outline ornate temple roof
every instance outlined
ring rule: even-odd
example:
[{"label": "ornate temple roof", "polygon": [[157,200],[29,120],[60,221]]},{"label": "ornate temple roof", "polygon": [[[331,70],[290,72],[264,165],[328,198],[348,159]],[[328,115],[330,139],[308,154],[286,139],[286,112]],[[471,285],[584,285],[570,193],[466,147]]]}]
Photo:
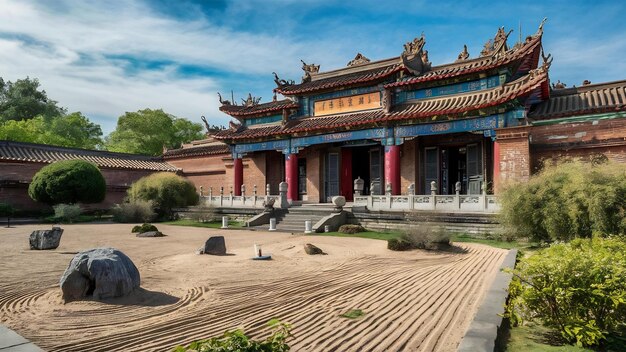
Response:
[{"label": "ornate temple roof", "polygon": [[626,81],[616,81],[607,83],[588,85],[579,87],[556,89],[552,89],[550,99],[539,104],[530,112],[529,117],[540,120],[545,119],[552,119],[561,117],[602,113],[626,111]]},{"label": "ornate temple roof", "polygon": [[203,140],[194,141],[189,144],[184,144],[182,148],[176,149],[168,150],[163,153],[163,157],[165,160],[185,157],[211,155],[226,154],[230,152],[230,148],[225,144],[212,138],[208,138]]},{"label": "ornate temple roof", "polygon": [[19,161],[43,163],[51,163],[62,160],[72,160],[77,159],[95,163],[98,167],[158,171],[168,171],[175,172],[179,169],[163,161],[159,158],[141,155],[129,154],[61,147],[39,144],[8,141],[4,140],[0,142],[0,160],[13,161]]},{"label": "ornate temple roof", "polygon": [[282,100],[273,101],[266,103],[250,103],[247,105],[235,105],[229,102],[224,104],[220,107],[220,111],[224,112],[232,116],[242,117],[261,114],[263,113],[275,111],[281,111],[287,108],[297,108],[298,106],[297,102],[295,102],[289,99],[284,99]]},{"label": "ornate temple roof", "polygon": [[548,81],[547,65],[534,70],[514,81],[494,88],[474,92],[420,100],[397,106],[388,113],[381,109],[345,114],[341,114],[319,117],[311,117],[291,120],[284,125],[278,124],[251,129],[241,127],[236,130],[223,130],[214,135],[215,138],[225,140],[246,140],[273,136],[277,137],[305,132],[335,131],[359,126],[396,121],[429,118],[433,116],[461,114],[499,105],[508,101],[528,95],[538,89],[542,90],[547,89]]}]

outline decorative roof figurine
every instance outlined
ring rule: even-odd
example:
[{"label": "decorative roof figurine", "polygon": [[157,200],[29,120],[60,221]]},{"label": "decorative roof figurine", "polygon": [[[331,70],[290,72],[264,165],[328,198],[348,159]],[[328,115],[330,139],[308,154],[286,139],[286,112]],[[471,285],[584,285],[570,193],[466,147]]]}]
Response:
[{"label": "decorative roof figurine", "polygon": [[281,79],[279,78],[276,72],[272,72],[274,76],[274,81],[279,89],[280,88],[287,86],[296,84],[295,83],[295,81],[291,80],[287,80]]},{"label": "decorative roof figurine", "polygon": [[349,67],[363,64],[371,62],[369,61],[371,60],[360,53],[357,53],[357,54],[354,59],[349,62],[348,62],[347,66]]},{"label": "decorative roof figurine", "polygon": [[505,33],[504,27],[500,27],[497,32],[495,37],[492,41],[491,39],[486,42],[482,51],[481,52],[481,56],[493,56],[494,58],[498,58],[504,55],[508,51],[507,40],[509,35],[511,34],[513,30],[511,30],[507,33]]},{"label": "decorative roof figurine", "polygon": [[420,37],[404,44],[404,52],[400,55],[404,66],[414,75],[418,76],[431,69],[431,64],[428,60],[428,52],[423,49],[425,45],[425,37],[423,32]]},{"label": "decorative roof figurine", "polygon": [[[222,97],[220,93],[218,91],[219,102],[223,105],[233,105],[229,100],[226,100],[222,99]],[[237,104],[233,104],[235,105]]]},{"label": "decorative roof figurine", "polygon": [[246,100],[242,99],[242,105],[245,107],[249,107],[253,106],[258,105],[261,99],[261,97],[259,97],[257,98],[252,96],[250,92]]},{"label": "decorative roof figurine", "polygon": [[304,74],[302,78],[302,83],[309,82],[311,79],[311,74],[314,73],[318,73],[320,68],[320,65],[310,64],[306,64],[302,59],[301,61],[303,65],[302,68],[305,73]]},{"label": "decorative roof figurine", "polygon": [[553,89],[562,89],[566,88],[567,85],[559,80],[557,82],[552,84]]},{"label": "decorative roof figurine", "polygon": [[464,48],[462,52],[460,53],[459,54],[456,61],[454,62],[459,62],[464,61],[470,58],[468,57],[470,56],[467,48],[467,45],[464,45]]},{"label": "decorative roof figurine", "polygon": [[591,83],[591,81],[586,79],[582,82],[583,87],[584,86],[592,84]]}]

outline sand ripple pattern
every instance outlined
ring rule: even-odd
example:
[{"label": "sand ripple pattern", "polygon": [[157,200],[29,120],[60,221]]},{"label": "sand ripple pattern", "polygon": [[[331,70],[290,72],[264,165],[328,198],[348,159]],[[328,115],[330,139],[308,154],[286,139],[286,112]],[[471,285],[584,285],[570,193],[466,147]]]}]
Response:
[{"label": "sand ripple pattern", "polygon": [[[257,338],[267,333],[264,323],[275,316],[293,325],[294,338],[291,342],[293,351],[455,351],[459,342],[458,337],[466,329],[487,285],[503,259],[506,251],[479,245],[462,245],[468,252],[439,254],[417,260],[405,257],[356,256],[333,266],[313,268],[304,272],[286,272],[280,280],[232,282],[227,285],[208,285],[191,288],[181,295],[144,291],[140,299],[108,304],[90,302],[78,306],[62,305],[58,286],[50,285],[34,290],[26,285],[19,287],[0,284],[0,317],[17,317],[26,322],[20,331],[27,331],[29,338],[48,351],[166,351],[179,344],[220,334],[226,330],[241,327]],[[362,309],[366,315],[354,320],[338,317],[350,309]]]}]

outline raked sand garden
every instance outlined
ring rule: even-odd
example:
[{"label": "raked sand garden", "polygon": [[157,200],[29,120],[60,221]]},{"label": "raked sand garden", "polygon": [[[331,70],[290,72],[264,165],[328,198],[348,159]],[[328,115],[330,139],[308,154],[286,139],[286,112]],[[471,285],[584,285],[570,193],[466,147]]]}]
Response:
[{"label": "raked sand garden", "polygon": [[[283,233],[226,230],[160,225],[159,229],[168,236],[159,238],[138,238],[130,233],[132,225],[126,224],[63,225],[65,231],[58,249],[41,251],[29,250],[28,237],[33,230],[47,228],[47,225],[26,225],[0,229],[0,322],[48,351],[168,351],[175,347],[198,339],[211,337],[236,328],[243,328],[251,337],[260,338],[268,334],[266,322],[273,318],[292,324],[293,337],[288,341],[294,351],[455,351],[495,275],[507,251],[479,244],[459,243],[457,252],[429,252],[421,250],[394,252],[387,249],[385,241],[357,238],[294,235]],[[133,260],[141,275],[141,288],[127,297],[104,301],[78,301],[63,303],[58,281],[75,253],[80,251],[103,246],[118,248]],[[225,235],[228,256],[197,255],[196,251],[211,235]],[[272,261],[252,261],[254,243],[262,244],[264,254],[272,254]],[[327,255],[308,256],[303,249],[305,243],[312,243],[325,251]],[[354,318],[340,316],[352,310],[361,310],[363,314]]]}]

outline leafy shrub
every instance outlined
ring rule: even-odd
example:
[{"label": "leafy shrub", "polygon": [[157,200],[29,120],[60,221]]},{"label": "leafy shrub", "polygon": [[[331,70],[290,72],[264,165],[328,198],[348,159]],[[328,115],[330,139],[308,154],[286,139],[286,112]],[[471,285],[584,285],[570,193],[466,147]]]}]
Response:
[{"label": "leafy shrub", "polygon": [[158,231],[157,227],[152,224],[146,223],[145,223],[141,225],[137,225],[133,227],[131,233],[143,233],[147,232]]},{"label": "leafy shrub", "polygon": [[66,222],[71,223],[78,219],[81,213],[81,209],[79,205],[73,204],[60,204],[53,206],[54,211],[54,215],[55,221]]},{"label": "leafy shrub", "polygon": [[149,222],[155,220],[157,216],[153,209],[152,201],[133,201],[128,203],[117,204],[111,209],[113,216],[113,220],[117,222],[126,223]]},{"label": "leafy shrub", "polygon": [[195,186],[189,181],[180,176],[166,172],[152,174],[136,181],[128,191],[128,199],[131,201],[152,201],[155,207],[155,210],[160,217],[165,218],[173,218],[173,208],[190,206],[198,204],[199,196],[196,192]]},{"label": "leafy shrub", "polygon": [[221,336],[193,342],[187,347],[179,346],[174,349],[174,352],[188,352],[192,351],[199,352],[229,351],[248,352],[285,352],[290,350],[290,346],[285,341],[291,336],[290,331],[291,327],[290,324],[283,323],[275,319],[271,319],[267,325],[272,328],[272,333],[263,341],[258,341],[252,340],[241,330],[226,332]]},{"label": "leafy shrub", "polygon": [[7,203],[0,203],[0,217],[12,217],[15,212],[15,208],[9,204]]},{"label": "leafy shrub", "polygon": [[577,239],[567,244],[555,244],[520,262],[516,270],[511,270],[518,280],[512,282],[508,312],[517,321],[538,318],[547,326],[559,332],[566,341],[582,346],[590,346],[597,345],[609,338],[616,337],[623,340],[626,336],[626,243],[623,239],[611,238],[595,238],[591,239]]},{"label": "leafy shrub", "polygon": [[597,163],[575,162],[563,162],[556,165],[546,165],[540,173],[534,176],[526,183],[509,185],[499,197],[501,204],[500,221],[507,229],[519,237],[529,237],[534,241],[570,240],[576,237],[589,237],[593,234],[626,234],[626,165],[611,162]]},{"label": "leafy shrub", "polygon": [[412,244],[414,248],[431,250],[442,249],[450,245],[450,234],[445,231],[442,227],[422,226],[411,228],[403,234],[403,238]]},{"label": "leafy shrub", "polygon": [[82,160],[67,160],[53,163],[44,167],[35,174],[28,189],[29,196],[36,201],[52,205],[63,203],[73,204],[78,202],[85,203],[97,203],[104,200],[106,193],[106,183],[102,174],[96,165]]},{"label": "leafy shrub", "polygon": [[348,234],[353,234],[367,231],[360,225],[346,224],[341,226],[340,227],[338,231],[338,232]]},{"label": "leafy shrub", "polygon": [[193,220],[204,223],[216,221],[218,220],[218,216],[215,211],[213,207],[209,205],[204,204],[197,207],[190,212],[190,216]]},{"label": "leafy shrub", "polygon": [[414,248],[412,243],[403,238],[393,238],[386,241],[388,242],[387,247],[389,250],[398,251],[404,251],[409,250]]}]

